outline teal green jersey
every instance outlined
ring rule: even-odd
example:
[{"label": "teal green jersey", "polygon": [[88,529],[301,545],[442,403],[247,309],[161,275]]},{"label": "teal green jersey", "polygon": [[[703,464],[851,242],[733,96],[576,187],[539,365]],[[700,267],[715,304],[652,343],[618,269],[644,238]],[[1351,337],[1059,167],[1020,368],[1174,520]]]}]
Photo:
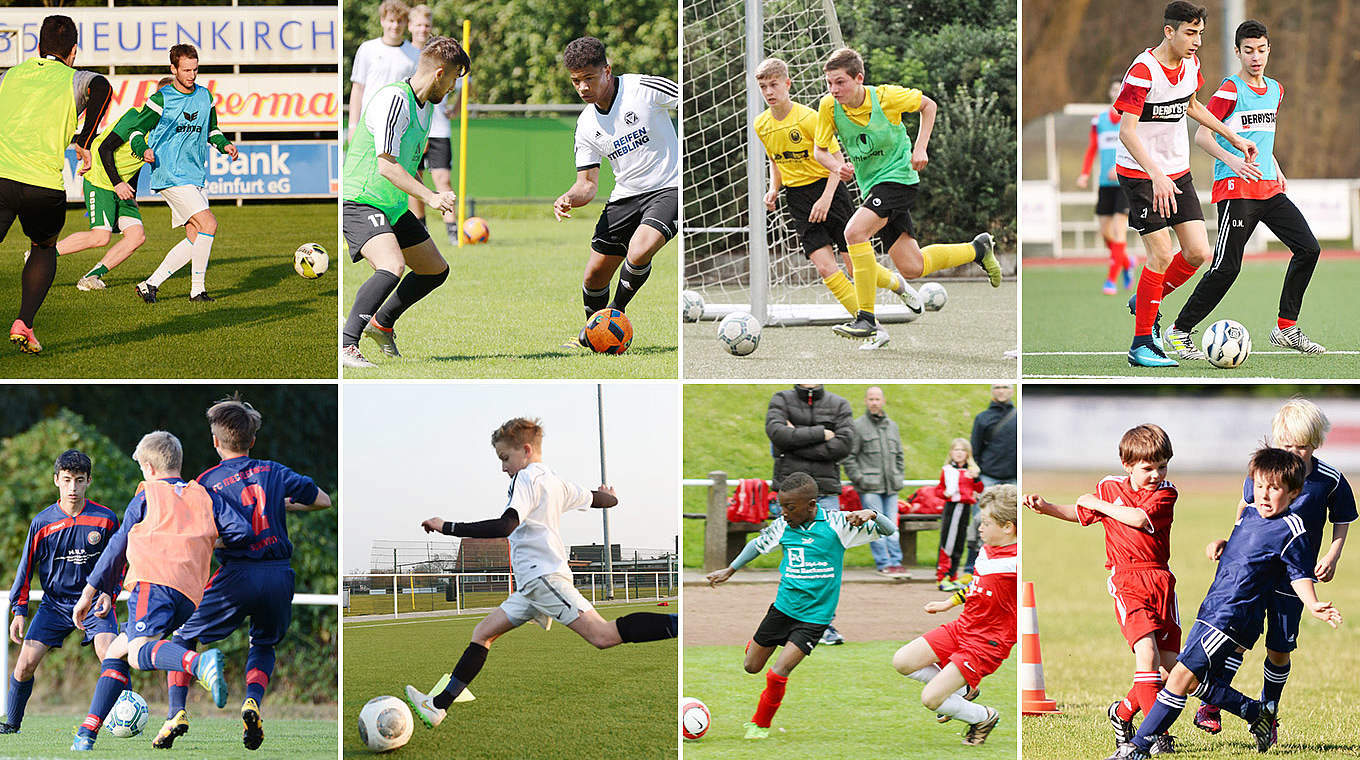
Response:
[{"label": "teal green jersey", "polygon": [[883,182],[894,182],[906,185],[919,184],[919,175],[911,166],[912,141],[901,123],[893,124],[882,108],[876,86],[864,88],[871,105],[871,115],[868,123],[862,126],[849,119],[839,101],[834,104],[834,120],[836,131],[846,155],[853,164],[856,180],[861,192],[867,195],[873,187]]},{"label": "teal green jersey", "polygon": [[782,516],[762,530],[753,543],[761,555],[780,547],[784,549],[780,567],[781,579],[774,606],[777,610],[799,621],[818,624],[829,624],[834,617],[839,598],[845,549],[887,536],[873,520],[857,527],[851,526],[844,511],[827,512],[819,507],[813,520],[797,528],[790,526]]},{"label": "teal green jersey", "polygon": [[414,178],[426,148],[435,106],[417,100],[408,80],[385,86],[374,95],[365,108],[363,117],[344,158],[343,199],[375,207],[387,215],[389,224],[393,223],[407,211],[408,195],[378,173],[378,155],[388,154]]}]

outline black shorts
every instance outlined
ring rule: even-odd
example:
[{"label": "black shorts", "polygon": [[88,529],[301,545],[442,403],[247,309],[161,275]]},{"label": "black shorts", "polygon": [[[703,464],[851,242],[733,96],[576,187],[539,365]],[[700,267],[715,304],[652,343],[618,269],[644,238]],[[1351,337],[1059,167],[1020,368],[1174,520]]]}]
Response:
[{"label": "black shorts", "polygon": [[813,252],[829,246],[836,250],[843,251],[847,250],[844,234],[845,228],[855,209],[849,192],[843,183],[837,186],[825,220],[821,222],[809,222],[808,218],[813,206],[824,192],[827,179],[823,178],[809,184],[795,187],[786,186],[784,196],[788,214],[805,256],[809,256]]},{"label": "black shorts", "polygon": [[24,234],[34,243],[45,243],[56,239],[64,225],[66,210],[66,195],[64,190],[41,187],[0,177],[0,242],[5,239],[15,219],[19,220]]},{"label": "black shorts", "polygon": [[408,210],[399,217],[394,224],[389,223],[385,213],[372,206],[347,200],[342,205],[342,232],[349,247],[351,260],[356,263],[362,259],[361,249],[372,238],[385,233],[395,234],[399,247],[403,249],[409,248],[429,240],[430,236],[423,222]]},{"label": "black shorts", "polygon": [[1150,179],[1119,176],[1119,181],[1127,197],[1129,205],[1128,225],[1142,236],[1185,222],[1197,220],[1204,221],[1204,216],[1197,192],[1194,187],[1191,173],[1187,171],[1173,182],[1181,192],[1174,196],[1177,210],[1168,218],[1163,217],[1153,208],[1153,187]]},{"label": "black shorts", "polygon": [[755,644],[766,647],[773,647],[791,643],[806,654],[810,654],[821,638],[829,624],[818,624],[799,621],[779,611],[772,604],[752,638]]},{"label": "black shorts", "polygon": [[598,220],[592,241],[592,249],[604,255],[625,256],[632,236],[638,227],[645,224],[661,232],[667,242],[675,236],[678,226],[679,202],[677,188],[665,188],[608,202]]},{"label": "black shorts", "polygon": [[895,182],[883,182],[874,186],[865,199],[862,206],[888,221],[876,236],[883,242],[885,249],[893,244],[903,233],[915,239],[916,235],[914,224],[910,212],[914,204],[919,185],[914,184],[908,185]]},{"label": "black shorts", "polygon": [[1103,185],[1098,188],[1098,194],[1095,209],[1095,215],[1102,216],[1120,214],[1128,215],[1129,209],[1129,202],[1122,186],[1107,186]]},{"label": "black shorts", "polygon": [[438,169],[451,170],[452,152],[450,138],[440,138],[430,137],[428,141],[426,151],[422,159],[422,169]]}]

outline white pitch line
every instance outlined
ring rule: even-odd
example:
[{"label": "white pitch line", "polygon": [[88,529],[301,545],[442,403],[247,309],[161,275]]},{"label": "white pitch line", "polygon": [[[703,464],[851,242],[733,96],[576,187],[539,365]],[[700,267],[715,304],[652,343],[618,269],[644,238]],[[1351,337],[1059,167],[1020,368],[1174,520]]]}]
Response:
[{"label": "white pitch line", "polygon": [[[1044,352],[1025,352],[1021,355],[1028,357],[1033,356],[1119,356],[1126,355],[1127,351],[1048,351]],[[1255,351],[1251,355],[1300,355],[1295,351],[1283,350],[1281,351]],[[1338,350],[1328,350],[1324,355],[1360,355],[1360,351]]]}]

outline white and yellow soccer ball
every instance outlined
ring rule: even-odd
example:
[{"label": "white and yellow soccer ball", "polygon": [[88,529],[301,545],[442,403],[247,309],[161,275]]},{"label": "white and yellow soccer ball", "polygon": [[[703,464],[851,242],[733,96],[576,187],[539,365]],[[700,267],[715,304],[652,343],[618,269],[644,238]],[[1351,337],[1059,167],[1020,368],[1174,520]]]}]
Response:
[{"label": "white and yellow soccer ball", "polygon": [[696,740],[702,738],[710,726],[711,718],[708,708],[701,700],[685,697],[681,701],[680,715],[682,735],[685,740]]},{"label": "white and yellow soccer ball", "polygon": [[703,299],[698,292],[690,290],[685,290],[682,294],[682,315],[685,322],[698,322],[702,318],[705,304]]},{"label": "white and yellow soccer ball", "polygon": [[921,286],[919,291],[925,310],[930,311],[939,311],[946,305],[948,296],[946,290],[941,284],[934,282],[928,282]]},{"label": "white and yellow soccer ball", "polygon": [[746,356],[754,352],[759,345],[761,333],[761,323],[752,315],[741,310],[730,314],[719,323],[717,330],[717,337],[721,345],[733,356]]},{"label": "white and yellow soccer ball", "polygon": [[394,696],[379,696],[368,701],[361,710],[358,719],[358,729],[360,738],[368,748],[376,752],[385,752],[402,747],[410,740],[414,727],[414,719],[410,709],[405,701]]},{"label": "white and yellow soccer ball", "polygon": [[294,256],[294,268],[299,275],[307,279],[316,279],[322,276],[327,270],[329,266],[329,257],[325,248],[316,243],[305,243],[296,249]]},{"label": "white and yellow soccer ball", "polygon": [[148,722],[148,707],[143,697],[135,691],[125,689],[115,702],[104,722],[105,729],[115,737],[128,738],[140,734]]},{"label": "white and yellow soccer ball", "polygon": [[1209,326],[1205,332],[1202,343],[1202,349],[1210,363],[1219,368],[1230,369],[1238,367],[1245,362],[1251,351],[1252,346],[1250,336],[1245,327],[1236,321],[1224,319],[1215,322]]}]

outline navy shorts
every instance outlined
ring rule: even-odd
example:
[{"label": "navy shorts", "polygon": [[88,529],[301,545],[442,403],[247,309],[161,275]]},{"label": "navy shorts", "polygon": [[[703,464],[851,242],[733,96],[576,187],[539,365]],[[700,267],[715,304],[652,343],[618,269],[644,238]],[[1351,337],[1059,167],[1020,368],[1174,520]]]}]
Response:
[{"label": "navy shorts", "polygon": [[140,581],[132,589],[128,602],[129,618],[123,629],[129,641],[141,637],[159,639],[167,636],[191,616],[195,608],[193,601],[177,590],[167,586]]},{"label": "navy shorts", "polygon": [[1227,658],[1237,653],[1238,645],[1228,635],[1209,625],[1196,621],[1185,639],[1185,643],[1177,660],[1194,674],[1197,680],[1203,682],[1209,673],[1220,670]]},{"label": "navy shorts", "polygon": [[[28,625],[25,639],[46,645],[51,648],[60,648],[65,638],[73,631],[78,630],[72,620],[72,611],[75,604],[67,605],[45,599]],[[107,617],[98,617],[91,612],[84,618],[85,628],[81,645],[90,645],[97,634],[106,632],[115,636],[119,633],[115,610],[110,612]]]},{"label": "navy shorts", "polygon": [[[1263,619],[1266,636],[1265,643],[1268,650],[1287,653],[1296,650],[1301,618],[1304,613],[1304,604],[1296,595],[1275,592],[1269,594],[1265,600],[1265,610]],[[1258,638],[1261,632],[1259,628],[1252,633]]]},{"label": "navy shorts", "polygon": [[264,562],[233,562],[222,566],[210,579],[199,607],[175,634],[179,639],[208,643],[224,639],[237,629],[248,615],[251,621],[250,640],[253,645],[277,645],[284,637],[291,620],[294,574],[287,560]]}]

